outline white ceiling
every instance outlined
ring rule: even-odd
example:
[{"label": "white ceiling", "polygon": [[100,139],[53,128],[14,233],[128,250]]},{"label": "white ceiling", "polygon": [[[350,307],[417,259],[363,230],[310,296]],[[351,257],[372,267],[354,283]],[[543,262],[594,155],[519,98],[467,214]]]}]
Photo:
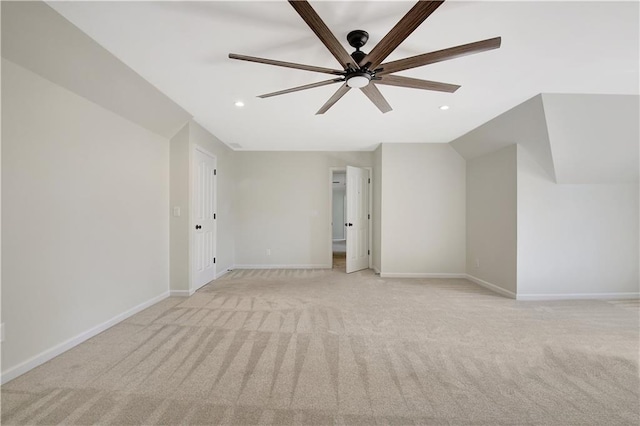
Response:
[{"label": "white ceiling", "polygon": [[[394,110],[384,115],[360,92],[353,89],[322,117],[314,114],[337,89],[338,84],[261,100],[256,95],[328,79],[328,75],[227,59],[228,52],[333,68],[341,67],[287,2],[151,2],[51,2],[47,3],[190,113],[200,124],[228,144],[239,144],[243,150],[368,150],[383,142],[449,142],[538,93],[638,94],[639,62],[639,6],[637,2],[446,2],[415,31],[386,61],[392,60],[501,35],[503,46],[499,49],[399,73],[412,77],[459,84],[463,87],[453,94],[384,86],[379,88]],[[310,2],[348,51],[354,50],[345,42],[347,32],[362,28],[370,33],[370,40],[363,50],[369,51],[411,7],[414,2]],[[243,109],[233,106],[240,99],[246,104]],[[438,110],[444,104],[452,107],[447,111]]]}]

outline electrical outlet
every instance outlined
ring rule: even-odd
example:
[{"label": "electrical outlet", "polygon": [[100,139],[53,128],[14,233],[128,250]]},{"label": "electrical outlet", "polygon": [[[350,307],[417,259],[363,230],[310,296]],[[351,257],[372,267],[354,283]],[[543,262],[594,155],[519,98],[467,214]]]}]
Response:
[{"label": "electrical outlet", "polygon": [[266,249],[266,255],[269,256],[271,255],[271,249]]},{"label": "electrical outlet", "polygon": [[480,267],[480,262],[478,258],[476,258],[475,261],[475,267],[478,268]]},{"label": "electrical outlet", "polygon": [[180,207],[176,206],[177,207],[173,207],[173,216],[175,217],[179,217],[181,215],[181,211]]}]

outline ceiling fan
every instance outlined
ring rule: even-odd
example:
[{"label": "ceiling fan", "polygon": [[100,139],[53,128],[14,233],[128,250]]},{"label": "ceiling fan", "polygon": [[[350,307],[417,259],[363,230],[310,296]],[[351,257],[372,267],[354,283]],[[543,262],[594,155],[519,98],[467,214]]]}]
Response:
[{"label": "ceiling fan", "polygon": [[374,48],[368,54],[360,50],[366,43],[369,37],[368,32],[361,30],[351,31],[347,36],[348,43],[356,49],[352,54],[348,53],[307,1],[297,0],[288,0],[291,5],[342,66],[341,70],[267,59],[230,53],[228,58],[335,75],[332,79],[265,94],[258,97],[265,98],[342,82],[341,86],[316,114],[323,114],[352,88],[359,88],[376,106],[383,113],[391,111],[391,107],[378,89],[376,85],[386,85],[453,93],[461,86],[457,85],[393,75],[393,73],[484,51],[499,48],[501,44],[501,37],[497,37],[384,63],[383,62],[413,31],[445,1],[418,1]]}]

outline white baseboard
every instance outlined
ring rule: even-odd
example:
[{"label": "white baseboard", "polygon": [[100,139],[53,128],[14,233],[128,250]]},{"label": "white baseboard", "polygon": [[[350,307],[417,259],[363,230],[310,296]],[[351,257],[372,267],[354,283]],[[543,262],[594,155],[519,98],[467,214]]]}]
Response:
[{"label": "white baseboard", "polygon": [[618,293],[584,293],[562,294],[518,294],[516,300],[529,301],[561,300],[581,300],[590,299],[588,300],[597,299],[603,300],[622,299],[640,299],[640,292],[622,292]]},{"label": "white baseboard", "polygon": [[380,270],[375,266],[372,265],[371,268],[376,274],[381,274]]},{"label": "white baseboard", "polygon": [[215,279],[218,279],[230,272],[235,268],[233,266],[229,266],[231,267],[226,268],[222,271],[217,273]]},{"label": "white baseboard", "polygon": [[122,321],[168,297],[170,293],[167,291],[124,312],[80,334],[44,351],[37,355],[1,373],[0,383],[4,384],[36,367],[50,360],[72,348],[80,344]]},{"label": "white baseboard", "polygon": [[467,273],[467,279],[490,290],[507,297],[521,301],[540,301],[563,300],[585,300],[589,299],[594,300],[631,299],[640,299],[640,292],[601,293],[581,293],[559,294],[517,294],[493,284],[471,275]]},{"label": "white baseboard", "polygon": [[466,278],[466,274],[462,273],[415,273],[393,272],[380,272],[380,276],[384,278]]},{"label": "white baseboard", "polygon": [[[189,290],[170,290],[170,296],[175,297],[189,297],[193,295],[198,289],[191,289]],[[230,268],[226,268],[222,271],[217,273],[214,279],[215,280],[216,280],[230,272],[234,268],[232,267],[228,267]],[[204,286],[204,285],[200,287],[200,288]]]},{"label": "white baseboard", "polygon": [[466,278],[471,281],[479,285],[499,294],[513,299],[520,298],[516,297],[516,293],[510,291],[502,288],[496,285],[466,273]]},{"label": "white baseboard", "polygon": [[286,264],[282,265],[266,264],[241,264],[239,265],[234,265],[231,269],[331,269],[333,265],[329,264]]},{"label": "white baseboard", "polygon": [[196,292],[193,290],[170,290],[170,296],[175,297],[188,297],[194,294]]}]

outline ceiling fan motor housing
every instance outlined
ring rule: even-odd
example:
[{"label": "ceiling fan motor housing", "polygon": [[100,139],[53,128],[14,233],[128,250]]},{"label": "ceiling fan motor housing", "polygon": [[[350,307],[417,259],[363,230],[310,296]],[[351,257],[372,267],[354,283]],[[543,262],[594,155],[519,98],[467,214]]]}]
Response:
[{"label": "ceiling fan motor housing", "polygon": [[362,51],[358,50],[357,50],[352,53],[351,52],[351,56],[355,61],[357,66],[358,63],[359,64],[366,55],[366,53]]}]

